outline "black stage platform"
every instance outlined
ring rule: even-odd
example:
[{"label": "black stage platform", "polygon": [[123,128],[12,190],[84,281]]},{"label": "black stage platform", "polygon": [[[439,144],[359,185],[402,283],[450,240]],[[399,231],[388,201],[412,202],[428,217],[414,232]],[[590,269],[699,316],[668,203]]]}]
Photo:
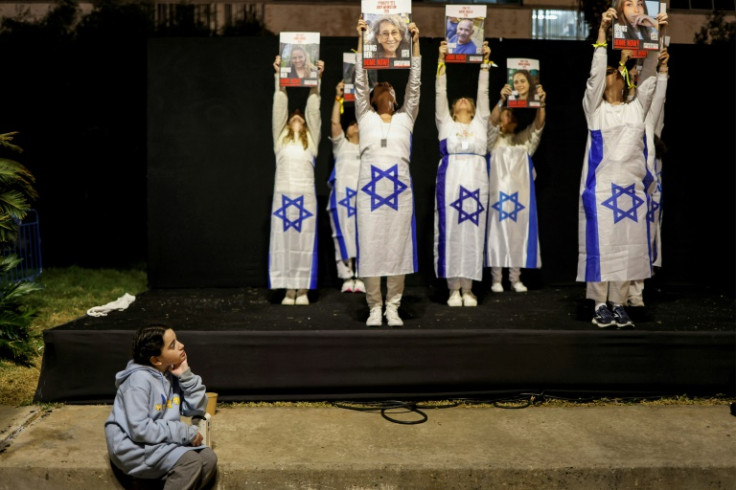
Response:
[{"label": "black stage platform", "polygon": [[408,287],[401,307],[404,328],[367,328],[364,324],[368,311],[362,294],[341,294],[332,288],[310,292],[311,306],[281,306],[279,293],[257,288],[152,290],[140,295],[130,309],[101,318],[86,317],[44,332],[45,348],[42,371],[36,396],[36,402],[110,402],[114,398],[114,374],[127,363],[134,329],[144,324],[163,323],[176,329],[187,350],[192,367],[224,401],[253,400],[381,399],[390,398],[481,397],[502,393],[530,392],[579,396],[701,395],[735,394],[736,380],[734,296],[691,286],[650,287],[644,292],[648,307],[630,310],[637,329],[619,331],[599,330],[589,322],[592,308],[584,299],[584,285],[566,284],[521,293],[480,293],[478,308],[450,308],[445,305],[446,288]]}]

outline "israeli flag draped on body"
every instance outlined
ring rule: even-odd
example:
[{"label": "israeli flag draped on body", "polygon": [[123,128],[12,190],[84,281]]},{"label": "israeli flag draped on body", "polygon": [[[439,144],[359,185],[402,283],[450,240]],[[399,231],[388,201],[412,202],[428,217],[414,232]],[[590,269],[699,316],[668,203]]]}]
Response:
[{"label": "israeli flag draped on body", "polygon": [[488,222],[486,265],[492,267],[508,267],[537,268],[541,267],[541,258],[538,235],[538,221],[534,181],[535,173],[531,157],[538,147],[543,128],[535,130],[532,124],[518,134],[504,135],[497,126],[490,125],[488,138],[491,149]]},{"label": "israeli flag draped on body", "polygon": [[435,273],[438,278],[464,278],[480,281],[482,277],[488,201],[487,129],[490,112],[488,104],[488,70],[480,70],[477,100],[478,104],[475,116],[469,124],[462,124],[452,120],[447,99],[447,79],[444,73],[436,79],[436,120],[442,158],[437,171],[437,182],[435,200],[435,230],[434,245]]},{"label": "israeli flag draped on body", "polygon": [[317,274],[317,235],[316,231],[317,203],[314,176],[314,168],[321,125],[319,88],[312,88],[305,109],[305,120],[309,130],[307,135],[308,147],[304,148],[300,140],[284,141],[284,137],[287,133],[288,101],[285,88],[279,88],[279,78],[276,74],[272,126],[276,159],[276,169],[271,217],[269,252],[269,288],[274,289],[315,289]]}]

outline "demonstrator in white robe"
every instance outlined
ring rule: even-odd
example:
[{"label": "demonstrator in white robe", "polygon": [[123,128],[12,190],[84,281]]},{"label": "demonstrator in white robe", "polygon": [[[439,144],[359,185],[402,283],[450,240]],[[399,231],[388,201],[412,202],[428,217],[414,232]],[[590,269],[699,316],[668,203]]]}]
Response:
[{"label": "demonstrator in white robe", "polygon": [[341,122],[341,115],[344,99],[344,81],[340,81],[336,88],[336,95],[331,116],[331,140],[333,147],[334,166],[328,182],[330,189],[327,209],[330,221],[335,249],[337,274],[343,281],[341,292],[365,292],[365,285],[356,275],[356,266],[355,262],[357,255],[356,230],[356,202],[360,161],[359,135],[357,121],[352,120],[344,131]]},{"label": "demonstrator in white robe", "polygon": [[446,66],[444,62],[447,46],[446,41],[442,41],[439,50],[439,63],[436,81],[435,117],[440,145],[441,158],[437,171],[435,201],[434,230],[434,261],[435,273],[438,278],[446,278],[450,292],[447,302],[449,306],[477,306],[477,299],[472,292],[472,281],[482,281],[488,195],[487,131],[490,114],[488,95],[490,60],[490,50],[486,41],[483,47],[484,61],[480,66],[477,94],[477,107],[472,98],[461,97],[453,103],[452,108],[448,105]]},{"label": "demonstrator in white robe", "polygon": [[[651,103],[656,83],[654,72],[658,55],[655,51],[646,58],[635,98],[627,103],[624,96],[625,80],[616,68],[607,66],[606,38],[615,10],[610,9],[603,15],[583,102],[588,129],[588,135],[580,188],[578,281],[586,281],[586,297],[593,300],[595,304],[593,323],[603,328],[614,326],[621,328],[633,326],[623,306],[627,300],[629,281],[651,277],[651,266],[647,219],[647,169],[644,151],[645,141],[644,120]],[[608,310],[606,300],[613,304],[613,312]]]},{"label": "demonstrator in white robe", "polygon": [[517,123],[513,110],[502,106],[512,93],[511,85],[506,84],[501,90],[499,102],[493,109],[488,134],[488,146],[490,157],[489,205],[486,250],[486,264],[491,267],[493,292],[502,292],[502,267],[509,267],[509,282],[513,291],[526,293],[527,289],[520,279],[520,268],[541,268],[541,257],[538,234],[538,220],[534,179],[536,175],[531,157],[539,145],[546,118],[546,93],[541,85],[536,85],[536,94],[542,104],[537,110],[534,121],[520,132],[516,133]]},{"label": "demonstrator in white robe", "polygon": [[[288,99],[286,89],[279,86],[280,56],[273,65],[276,71],[273,104],[272,130],[276,160],[276,168],[272,206],[269,253],[269,288],[274,289],[287,288],[282,304],[308,304],[307,289],[316,289],[317,267],[317,236],[316,232],[317,204],[314,176],[314,167],[321,126],[319,85],[311,89],[307,100],[304,117],[299,110],[288,116]],[[321,75],[324,65],[321,61],[317,63]]]},{"label": "demonstrator in white robe", "polygon": [[355,109],[359,127],[361,159],[357,196],[358,258],[358,275],[365,281],[367,302],[371,311],[367,322],[367,326],[380,326],[383,300],[380,289],[380,278],[387,275],[386,316],[389,326],[401,326],[403,322],[397,313],[403,291],[404,275],[417,271],[417,262],[413,191],[409,168],[411,151],[412,132],[419,108],[421,60],[419,51],[418,30],[413,22],[409,27],[413,41],[413,53],[403,105],[397,111],[394,88],[386,82],[378,83],[369,96],[368,78],[362,64],[362,33],[367,27],[362,18],[358,23],[359,44],[356,59],[355,90]]},{"label": "demonstrator in white robe", "polygon": [[[662,158],[657,143],[661,136],[664,124],[664,109],[668,79],[668,65],[669,55],[667,48],[663,48],[663,53],[657,71],[657,83],[651,105],[645,120],[645,128],[646,142],[645,153],[648,171],[651,177],[651,183],[647,186],[648,204],[649,211],[647,215],[649,230],[649,236],[652,265],[660,268],[662,264],[661,231],[662,193]],[[628,296],[628,305],[633,306],[644,306],[643,298],[644,280],[634,280],[630,285]]]}]

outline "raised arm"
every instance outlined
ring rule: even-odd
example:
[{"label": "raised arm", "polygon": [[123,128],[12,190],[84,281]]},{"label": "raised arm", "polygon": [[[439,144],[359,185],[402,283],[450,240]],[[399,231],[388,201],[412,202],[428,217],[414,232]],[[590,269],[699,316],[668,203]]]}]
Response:
[{"label": "raised arm", "polygon": [[534,130],[541,130],[544,126],[546,119],[546,93],[543,89],[541,84],[536,87],[537,94],[541,102],[541,106],[537,110],[537,112],[534,121]]},{"label": "raised arm", "polygon": [[447,82],[445,66],[445,58],[447,51],[447,42],[443,40],[440,44],[438,58],[438,67],[435,85],[435,117],[438,130],[443,122],[447,121],[451,118],[447,96]]},{"label": "raised arm", "polygon": [[500,96],[497,104],[495,104],[492,111],[490,116],[490,120],[491,126],[498,126],[500,123],[500,118],[501,112],[505,103],[508,98],[512,93],[512,89],[509,84],[505,84],[500,93]]},{"label": "raised arm", "polygon": [[331,136],[333,139],[337,138],[343,133],[340,116],[341,116],[341,108],[344,101],[344,80],[342,80],[336,85],[335,98],[331,114]]},{"label": "raised arm", "polygon": [[320,108],[321,98],[320,94],[321,86],[321,80],[324,69],[324,61],[318,60],[317,65],[319,76],[317,86],[310,89],[310,93],[307,99],[305,111],[305,121],[315,145],[318,146],[321,138],[321,115]]},{"label": "raised arm", "polygon": [[415,23],[410,23],[408,27],[412,37],[413,49],[413,55],[411,59],[411,65],[409,77],[405,91],[404,103],[401,110],[405,112],[411,117],[412,121],[415,121],[418,114],[420,96],[421,76],[421,57],[419,45],[419,31]]},{"label": "raised arm", "polygon": [[489,86],[490,56],[491,51],[487,41],[484,41],[482,49],[483,57],[483,61],[480,67],[476,103],[476,116],[486,120],[490,117]]},{"label": "raised arm", "polygon": [[664,106],[666,98],[666,93],[668,82],[668,64],[669,56],[666,46],[663,50],[664,56],[660,56],[660,64],[658,68],[658,78],[654,96],[648,117],[652,117],[652,124],[654,132],[658,137],[661,133],[661,129],[663,125]]},{"label": "raised arm", "polygon": [[369,99],[370,87],[369,89],[367,75],[363,67],[362,47],[363,45],[363,35],[367,28],[366,22],[361,17],[357,23],[358,43],[356,56],[355,75],[355,112],[356,120],[360,123],[361,118],[367,113],[372,110]]},{"label": "raised arm", "polygon": [[[656,68],[661,58],[667,55],[666,46],[659,52],[655,51],[649,52],[644,62],[639,80],[639,86],[637,90],[637,99],[641,105],[645,116],[649,110],[653,100],[657,77],[656,76]],[[666,13],[658,13],[657,18],[661,29],[667,25],[668,18]]]},{"label": "raised arm", "polygon": [[273,66],[275,70],[274,81],[275,79],[275,89],[273,98],[272,117],[272,129],[274,148],[277,144],[278,138],[286,125],[288,117],[288,97],[285,87],[280,87],[279,81],[280,75],[280,70],[281,56],[276,56]]},{"label": "raised arm", "polygon": [[617,18],[616,10],[610,7],[602,16],[601,23],[599,27],[589,78],[587,82],[583,103],[584,110],[587,117],[593,113],[602,102],[606,86],[606,78],[607,58],[606,47],[607,33],[613,19]]}]

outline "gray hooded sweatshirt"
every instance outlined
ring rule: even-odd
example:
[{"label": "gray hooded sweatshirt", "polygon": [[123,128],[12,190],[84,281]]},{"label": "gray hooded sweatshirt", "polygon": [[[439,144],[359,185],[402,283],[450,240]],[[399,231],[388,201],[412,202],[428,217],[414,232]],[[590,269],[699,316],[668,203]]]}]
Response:
[{"label": "gray hooded sweatshirt", "polygon": [[112,462],[126,474],[140,478],[160,478],[166,474],[186,451],[202,449],[206,446],[188,446],[197,434],[197,427],[188,425],[180,420],[180,416],[203,416],[207,402],[206,389],[199,377],[188,370],[177,377],[169,373],[164,374],[151,366],[140,365],[130,360],[125,370],[116,373],[116,385],[117,391],[112,412],[104,425],[108,450]]}]

